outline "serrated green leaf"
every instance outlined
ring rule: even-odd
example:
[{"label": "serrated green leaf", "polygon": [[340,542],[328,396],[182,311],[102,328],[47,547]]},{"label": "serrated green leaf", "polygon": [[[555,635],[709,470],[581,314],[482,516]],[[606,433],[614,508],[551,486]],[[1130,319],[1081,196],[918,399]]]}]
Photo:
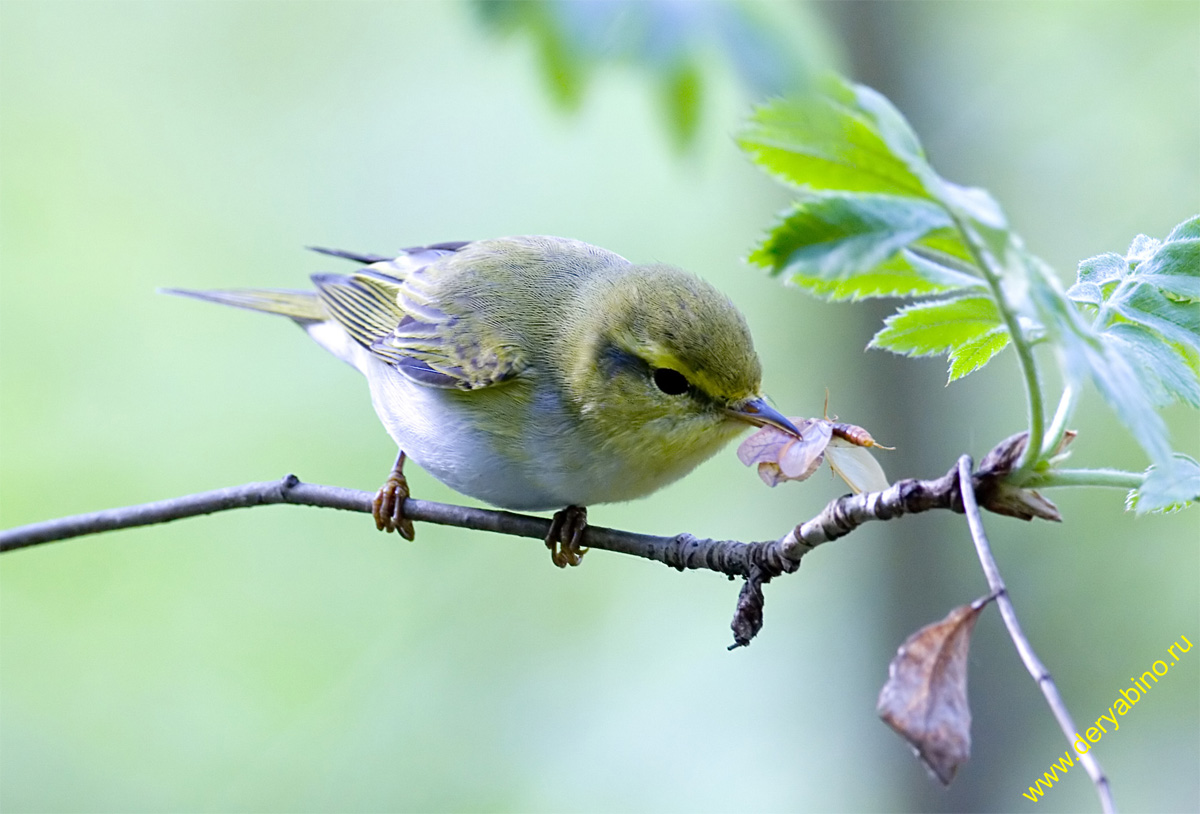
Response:
[{"label": "serrated green leaf", "polygon": [[974,340],[961,345],[950,352],[949,358],[950,362],[948,383],[955,381],[983,367],[997,354],[1010,344],[1010,337],[1005,326],[1002,325],[991,330]]},{"label": "serrated green leaf", "polygon": [[913,246],[903,251],[901,255],[918,275],[930,283],[938,286],[937,290],[968,289],[976,288],[985,289],[987,284],[980,278],[960,269],[964,265],[954,255],[930,248],[931,241],[923,238]]},{"label": "serrated green leaf", "polygon": [[1103,342],[1091,332],[1088,326],[1077,323],[1072,325],[1061,324],[1059,335],[1066,355],[1069,376],[1077,380],[1090,378],[1106,402],[1154,463],[1167,461],[1172,454],[1167,438],[1167,429],[1133,367],[1133,363],[1110,343]]},{"label": "serrated green leaf", "polygon": [[1162,245],[1153,255],[1138,266],[1136,272],[1137,279],[1150,284],[1166,292],[1195,300],[1200,300],[1200,239],[1179,239]]},{"label": "serrated green leaf", "polygon": [[926,198],[930,197],[920,176],[913,172],[905,158],[897,155],[885,139],[878,124],[869,113],[859,108],[853,87],[839,80],[830,80],[821,92],[772,101],[754,111],[746,129],[739,138],[739,145],[763,168],[790,184],[814,190],[824,189],[857,192],[876,192]]},{"label": "serrated green leaf", "polygon": [[996,231],[1006,231],[1009,227],[1000,205],[986,190],[975,187],[966,187],[942,179],[939,197],[953,209],[975,221],[981,226]]},{"label": "serrated green leaf", "polygon": [[1128,264],[1124,256],[1110,252],[1083,260],[1078,264],[1077,275],[1077,283],[1081,284],[1088,283],[1094,284],[1098,287],[1108,283],[1118,281],[1129,272]]},{"label": "serrated green leaf", "polygon": [[776,273],[785,271],[805,277],[832,279],[857,274],[877,266],[908,245],[934,230],[950,226],[949,216],[936,204],[915,198],[879,194],[825,193],[800,201],[750,258],[752,262],[772,267]]},{"label": "serrated green leaf", "polygon": [[1119,289],[1110,299],[1108,304],[1126,318],[1151,328],[1172,340],[1200,349],[1200,305],[1192,303],[1178,303],[1170,300],[1152,285],[1140,282],[1131,287]]},{"label": "serrated green leaf", "polygon": [[1133,239],[1124,259],[1133,267],[1151,257],[1158,249],[1161,244],[1158,240],[1143,234],[1139,234]]},{"label": "serrated green leaf", "polygon": [[965,243],[961,231],[956,227],[934,230],[919,241],[920,246],[937,254],[947,255],[949,259],[957,261],[960,266],[970,267],[972,274],[979,275],[980,273],[975,265],[975,261],[970,249]]},{"label": "serrated green leaf", "polygon": [[908,251],[904,251],[866,272],[830,279],[793,275],[788,281],[814,296],[831,301],[856,301],[869,298],[921,296],[971,288],[983,288],[983,282],[966,274],[919,257]]},{"label": "serrated green leaf", "polygon": [[989,297],[967,296],[920,303],[902,308],[885,320],[885,327],[874,336],[868,347],[883,348],[899,354],[914,356],[939,355],[978,340],[1002,323],[995,304]]},{"label": "serrated green leaf", "polygon": [[867,86],[843,84],[840,94],[836,89],[833,94],[868,116],[892,154],[904,162],[910,171],[924,182],[936,177],[926,158],[924,150],[914,130],[897,108],[882,94]]},{"label": "serrated green leaf", "polygon": [[1116,353],[1132,361],[1134,370],[1142,381],[1149,396],[1157,407],[1167,406],[1178,399],[1200,409],[1200,379],[1182,354],[1156,334],[1136,324],[1120,323],[1110,327],[1101,334],[1101,340],[1113,345]]},{"label": "serrated green leaf", "polygon": [[1200,238],[1200,215],[1197,215],[1179,224],[1172,229],[1165,242],[1170,242],[1178,240]]},{"label": "serrated green leaf", "polygon": [[1097,284],[1089,282],[1077,282],[1066,291],[1066,296],[1076,302],[1096,305],[1098,306],[1102,304],[1104,299],[1101,289]]},{"label": "serrated green leaf", "polygon": [[1165,467],[1153,466],[1147,470],[1147,477],[1140,488],[1129,493],[1126,502],[1126,508],[1140,513],[1152,512],[1169,513],[1185,509],[1200,498],[1200,463],[1189,456],[1175,453]]},{"label": "serrated green leaf", "polygon": [[1042,332],[1054,340],[1068,334],[1093,337],[1093,330],[1081,315],[1079,309],[1066,298],[1054,270],[1044,261],[1018,246],[1017,258],[1024,273],[1026,290],[1024,299],[1018,300],[1017,294],[1012,291],[1006,292],[1013,307],[1018,309],[1021,322],[1029,321],[1034,324],[1025,326],[1026,331],[1030,336]]},{"label": "serrated green leaf", "polygon": [[1030,297],[1049,334],[1057,339],[1063,349],[1067,376],[1078,383],[1090,378],[1102,397],[1154,463],[1167,461],[1172,454],[1167,438],[1167,429],[1127,356],[1119,352],[1112,342],[1103,342],[1091,325],[1084,321],[1078,310],[1058,295],[1052,274],[1042,261],[1031,257]]}]

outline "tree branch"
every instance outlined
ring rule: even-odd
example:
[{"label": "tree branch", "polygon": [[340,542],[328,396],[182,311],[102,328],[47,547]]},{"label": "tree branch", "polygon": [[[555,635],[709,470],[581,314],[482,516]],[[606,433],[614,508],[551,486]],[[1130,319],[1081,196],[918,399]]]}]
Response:
[{"label": "tree branch", "polygon": [[[957,471],[963,505],[973,541],[989,586],[994,594],[1005,625],[1022,661],[1039,686],[1069,744],[1073,744],[1074,737],[1078,731],[1049,672],[1038,658],[1020,626],[982,525],[982,518],[977,504],[971,471],[972,463],[970,456],[964,455],[958,460]],[[1116,812],[1115,805],[1107,778],[1098,762],[1090,751],[1080,755],[1080,761],[1095,784],[1104,813]]]},{"label": "tree branch", "polygon": [[[45,543],[108,531],[150,525],[227,510],[278,504],[293,504],[371,513],[373,495],[359,490],[301,482],[294,474],[280,480],[253,483],[149,503],[56,519],[0,531],[0,553]],[[584,540],[589,547],[624,553],[662,562],[677,569],[708,569],[735,576],[746,575],[751,561],[746,552],[753,544],[727,541],[699,540],[687,534],[669,538],[588,526]],[[550,525],[550,519],[499,511],[444,504],[409,498],[404,505],[405,516],[417,521],[544,540]]]},{"label": "tree branch", "polygon": [[[964,455],[943,477],[933,480],[905,479],[880,492],[843,496],[832,501],[814,518],[797,526],[778,540],[750,543],[701,539],[687,533],[665,538],[588,525],[582,541],[588,547],[622,553],[657,561],[679,570],[704,569],[744,579],[732,625],[734,647],[747,646],[763,626],[764,585],[774,577],[797,571],[804,556],[821,544],[847,535],[865,523],[939,508],[965,514],[989,584],[1021,658],[1040,687],[1069,742],[1076,728],[1051,678],[1022,633],[982,527],[979,508],[1028,520],[1035,516],[1058,519],[1053,505],[1036,494],[1005,482],[1026,449],[1027,433],[1001,441],[985,458],[978,472],[971,473],[971,457]],[[373,496],[369,493],[340,487],[307,484],[290,474],[280,480],[255,483],[143,504],[57,519],[0,531],[0,553],[106,531],[149,525],[233,509],[276,504],[293,504],[371,513]],[[412,520],[544,540],[551,520],[507,512],[450,505],[407,498],[403,513]],[[1105,812],[1115,811],[1107,778],[1090,752],[1080,758],[1096,786]]]},{"label": "tree branch", "polygon": [[[866,522],[937,509],[964,512],[956,466],[937,480],[903,479],[882,492],[843,496],[830,502],[821,513],[774,541],[754,542],[704,539],[685,533],[666,538],[588,525],[582,541],[587,547],[621,553],[660,562],[678,570],[703,569],[745,579],[731,626],[736,646],[747,646],[763,625],[764,585],[776,576],[797,571],[804,556],[818,545],[845,536]],[[254,483],[145,504],[62,518],[0,531],[0,552],[101,532],[161,523],[226,510],[276,504],[295,504],[370,513],[373,496],[367,492],[302,482],[293,474],[280,480]],[[1004,479],[1024,450],[1024,434],[1003,441],[985,459],[972,481],[981,506],[995,512],[1030,519],[1033,515],[1058,519],[1051,503],[1030,501],[1026,491],[1005,485]],[[443,504],[409,498],[404,504],[404,515],[415,521],[544,540],[551,522],[547,519],[508,512]]]}]

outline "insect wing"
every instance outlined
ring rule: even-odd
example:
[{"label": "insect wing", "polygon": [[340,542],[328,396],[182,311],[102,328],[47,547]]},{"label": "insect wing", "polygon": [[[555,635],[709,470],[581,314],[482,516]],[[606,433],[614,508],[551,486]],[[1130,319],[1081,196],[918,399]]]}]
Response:
[{"label": "insect wing", "polygon": [[833,471],[846,482],[854,493],[882,491],[890,486],[882,467],[866,447],[859,446],[836,435],[830,441],[826,449],[827,458]]}]

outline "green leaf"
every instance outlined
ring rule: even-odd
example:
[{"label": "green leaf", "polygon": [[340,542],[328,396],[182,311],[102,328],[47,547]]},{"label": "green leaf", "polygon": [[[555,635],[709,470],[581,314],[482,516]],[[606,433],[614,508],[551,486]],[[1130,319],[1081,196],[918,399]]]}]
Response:
[{"label": "green leaf", "polygon": [[1109,286],[1118,282],[1130,271],[1129,266],[1124,256],[1110,252],[1079,262],[1077,270],[1077,282],[1066,291],[1067,297],[1077,302],[1090,304],[1098,306],[1102,305],[1105,298],[1104,287]]},{"label": "green leaf", "polygon": [[772,267],[776,273],[786,271],[806,277],[832,279],[864,272],[882,263],[910,244],[936,229],[947,227],[951,222],[946,212],[933,203],[908,197],[876,194],[833,194],[825,193],[799,202],[750,258],[752,262]]},{"label": "green leaf", "polygon": [[1109,301],[1109,305],[1128,319],[1154,329],[1170,339],[1200,349],[1200,305],[1192,303],[1178,303],[1169,299],[1153,286],[1147,283],[1139,282],[1131,287],[1122,286]]},{"label": "green leaf", "polygon": [[1150,396],[1144,388],[1131,360],[1117,350],[1112,343],[1102,342],[1084,325],[1079,332],[1069,330],[1061,332],[1061,340],[1066,354],[1069,375],[1078,380],[1089,377],[1122,423],[1155,463],[1167,461],[1172,454],[1167,438],[1167,429]]},{"label": "green leaf", "polygon": [[1104,341],[1091,324],[1083,319],[1078,309],[1058,294],[1051,272],[1039,259],[1030,257],[1031,271],[1029,293],[1039,318],[1043,320],[1049,335],[1056,339],[1063,351],[1067,377],[1079,383],[1090,378],[1103,398],[1154,463],[1168,460],[1171,454],[1165,425],[1155,409],[1156,405],[1144,387],[1127,354],[1122,353],[1114,343]]},{"label": "green leaf", "polygon": [[1077,275],[1078,284],[1090,283],[1100,287],[1111,282],[1118,281],[1129,272],[1129,266],[1124,256],[1110,252],[1098,256],[1086,259],[1078,264]]},{"label": "green leaf", "polygon": [[970,287],[978,288],[983,286],[982,281],[963,273],[923,258],[906,250],[868,271],[849,276],[840,276],[834,279],[793,275],[789,281],[812,295],[831,301],[856,301],[867,298],[920,296],[947,292]]},{"label": "green leaf", "polygon": [[1200,239],[1181,239],[1164,243],[1152,256],[1137,267],[1136,274],[1137,278],[1169,293],[1194,300],[1200,300]]},{"label": "green leaf", "polygon": [[1076,366],[1088,371],[1103,395],[1157,464],[1167,461],[1170,453],[1164,428],[1154,409],[1180,400],[1193,406],[1200,406],[1200,378],[1187,353],[1200,349],[1200,306],[1192,302],[1179,302],[1178,298],[1200,298],[1200,238],[1191,236],[1200,229],[1200,216],[1178,225],[1164,242],[1140,234],[1133,240],[1125,256],[1109,253],[1085,260],[1079,265],[1077,283],[1066,292],[1074,301],[1099,306],[1094,326],[1083,325],[1076,311],[1056,320]]},{"label": "green leaf", "polygon": [[[739,140],[740,146],[763,168],[788,183],[807,189],[886,193],[929,199],[923,171],[914,172],[911,164],[923,165],[924,157],[910,129],[896,111],[894,118],[879,102],[874,92],[834,79],[823,83],[823,91],[775,100],[757,109]],[[859,94],[873,109],[861,108]],[[902,149],[899,155],[892,145]]]},{"label": "green leaf", "polygon": [[1160,246],[1162,242],[1143,234],[1139,234],[1132,241],[1129,248],[1126,253],[1126,259],[1131,268],[1151,257],[1156,252]]},{"label": "green leaf", "polygon": [[980,278],[971,273],[961,270],[963,264],[954,255],[932,249],[933,240],[923,239],[901,253],[902,258],[908,263],[916,274],[943,291],[969,288],[986,289],[986,283]]},{"label": "green leaf", "polygon": [[958,289],[983,287],[983,281],[959,269],[967,267],[968,249],[963,245],[944,210],[924,200],[890,195],[859,193],[819,193],[801,200],[774,228],[763,244],[750,255],[749,261],[792,275],[789,281],[817,296],[833,300],[925,295]]},{"label": "green leaf", "polygon": [[922,146],[914,130],[897,108],[882,94],[867,86],[843,83],[833,92],[849,109],[865,113],[893,155],[905,163],[913,175],[926,181],[936,176],[927,160]]},{"label": "green leaf", "polygon": [[1169,513],[1185,509],[1200,498],[1200,463],[1189,456],[1175,453],[1165,467],[1152,466],[1147,471],[1147,477],[1140,488],[1129,492],[1126,501],[1126,507],[1139,513],[1154,512]]},{"label": "green leaf", "polygon": [[1152,332],[1138,325],[1127,323],[1120,323],[1112,326],[1101,334],[1101,340],[1112,345],[1115,352],[1133,362],[1133,368],[1142,382],[1149,396],[1156,406],[1163,407],[1180,400],[1200,409],[1200,379],[1182,354],[1174,347]]},{"label": "green leaf", "polygon": [[936,355],[958,349],[969,344],[982,340],[984,336],[1002,324],[995,302],[985,296],[965,296],[920,303],[902,308],[885,320],[885,327],[874,336],[868,346],[886,349],[899,354],[914,356]]},{"label": "green leaf", "polygon": [[1200,238],[1200,215],[1197,215],[1177,225],[1166,238],[1166,242],[1170,242],[1178,240]]},{"label": "green leaf", "polygon": [[952,350],[949,355],[950,361],[948,383],[955,381],[983,367],[997,354],[1010,344],[1010,337],[1005,326],[1002,325],[991,330],[974,340],[966,343]]},{"label": "green leaf", "polygon": [[1104,297],[1101,289],[1098,285],[1088,282],[1078,282],[1067,289],[1066,296],[1075,302],[1095,305],[1099,306],[1103,303]]},{"label": "green leaf", "polygon": [[975,221],[981,226],[994,232],[1006,232],[1009,226],[1000,206],[985,189],[973,187],[965,187],[942,179],[940,185],[940,198],[952,209]]}]

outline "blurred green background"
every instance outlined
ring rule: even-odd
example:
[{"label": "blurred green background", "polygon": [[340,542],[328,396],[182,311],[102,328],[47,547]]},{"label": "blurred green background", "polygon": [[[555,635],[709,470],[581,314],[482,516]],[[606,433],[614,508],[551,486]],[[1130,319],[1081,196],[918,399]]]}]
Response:
[{"label": "blurred green background", "polygon": [[[1013,353],[958,385],[944,389],[944,363],[861,352],[886,309],[881,305],[820,305],[741,262],[787,195],[740,156],[731,137],[764,87],[711,31],[690,28],[682,127],[668,112],[661,64],[624,58],[619,33],[603,38],[578,86],[548,78],[545,46],[468,3],[66,3],[5,1],[0,14],[0,527],[281,476],[374,490],[395,452],[372,412],[364,383],[284,321],[162,297],[155,287],[294,286],[337,263],[300,250],[310,243],[378,253],[418,243],[535,232],[577,237],[638,260],[675,262],[715,282],[746,312],[764,363],[766,388],[788,414],[819,415],[827,386],[833,411],[899,448],[883,460],[891,477],[941,475],[964,450],[978,457],[1025,422]],[[6,811],[761,811],[1034,810],[1021,794],[1066,746],[992,610],[980,620],[971,654],[974,754],[948,792],[937,787],[873,710],[889,659],[906,635],[987,590],[959,516],[920,516],[867,528],[810,556],[799,573],[767,586],[766,629],[748,650],[725,652],[737,585],[600,551],[563,573],[535,542],[424,526],[415,545],[376,533],[365,516],[279,506],[70,541],[5,555],[0,563],[0,808]],[[943,175],[992,190],[1030,246],[1069,279],[1079,258],[1124,248],[1138,231],[1159,237],[1200,209],[1200,5],[1188,2],[740,5],[810,66],[826,59],[888,95],[910,118]],[[1123,512],[1121,492],[1055,491],[1064,525],[986,519],[1022,622],[1080,723],[1092,721],[1180,635],[1200,641],[1200,513],[1137,518]],[[638,503],[594,508],[593,523],[648,532],[768,540],[843,491],[824,475],[769,491],[728,449],[682,482]],[[1200,651],[1193,651],[1095,748],[1125,811],[1182,811],[1200,808]],[[1074,465],[1142,468],[1144,458],[1093,393],[1080,406]],[[1092,786],[1076,768],[1035,809],[1095,810]],[[1196,413],[1168,410],[1177,448],[1200,454]],[[461,499],[414,468],[415,495],[449,502]]]}]

